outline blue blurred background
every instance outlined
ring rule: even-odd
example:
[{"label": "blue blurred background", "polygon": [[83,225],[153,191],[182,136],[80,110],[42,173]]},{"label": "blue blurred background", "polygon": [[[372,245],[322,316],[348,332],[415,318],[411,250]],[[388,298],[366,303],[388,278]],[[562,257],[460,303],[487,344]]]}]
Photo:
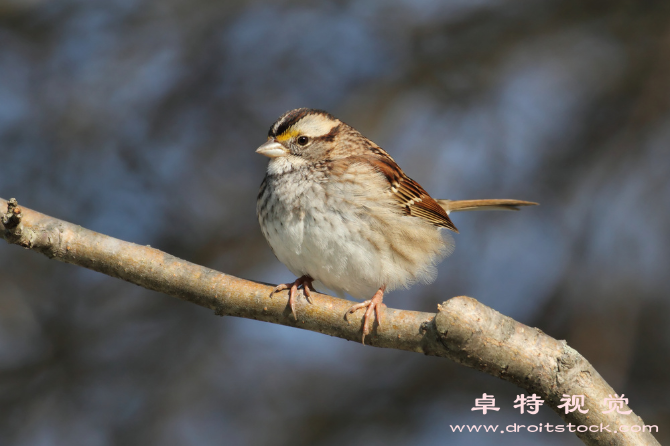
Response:
[{"label": "blue blurred background", "polygon": [[[393,293],[384,300],[391,307],[431,312],[448,297],[465,294],[568,343],[583,354],[647,424],[659,425],[659,442],[670,442],[670,273],[670,4],[667,0],[627,1],[362,0],[354,2],[159,0],[1,0],[0,5],[0,197],[127,241],[150,245],[193,262],[245,278],[278,284],[293,277],[273,256],[258,228],[254,205],[267,160],[254,153],[274,119],[295,106],[327,109],[385,148],[407,172],[437,198],[514,198],[538,201],[542,206],[517,213],[456,213],[456,252],[440,265],[436,283]],[[217,318],[205,309],[11,246],[0,246],[0,445],[292,445],[381,444],[581,445],[573,434],[452,434],[449,424],[562,424],[560,418],[545,406],[537,415],[519,414],[512,401],[523,391],[513,385],[441,359],[404,352],[376,349],[309,332],[236,318]],[[500,412],[483,416],[470,410],[482,393],[495,395]]]}]

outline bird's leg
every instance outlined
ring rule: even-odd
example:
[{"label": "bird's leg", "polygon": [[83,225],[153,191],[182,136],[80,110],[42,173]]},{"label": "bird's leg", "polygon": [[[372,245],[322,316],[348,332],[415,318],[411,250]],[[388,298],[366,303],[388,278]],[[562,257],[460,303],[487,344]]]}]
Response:
[{"label": "bird's leg", "polygon": [[271,292],[270,297],[275,293],[284,290],[289,289],[289,301],[288,303],[295,318],[297,321],[297,313],[295,309],[296,296],[298,288],[302,287],[304,295],[310,304],[314,304],[310,294],[310,288],[315,291],[312,284],[314,279],[307,275],[303,275],[295,280],[293,283],[288,283],[280,284]]},{"label": "bird's leg", "polygon": [[349,308],[345,314],[345,320],[349,314],[352,314],[360,308],[367,308],[364,315],[362,330],[362,342],[364,345],[365,336],[371,332],[371,324],[370,319],[374,311],[376,315],[378,326],[382,326],[382,314],[380,311],[381,308],[387,306],[383,302],[383,297],[386,286],[385,285],[380,287],[371,299],[355,305]]}]

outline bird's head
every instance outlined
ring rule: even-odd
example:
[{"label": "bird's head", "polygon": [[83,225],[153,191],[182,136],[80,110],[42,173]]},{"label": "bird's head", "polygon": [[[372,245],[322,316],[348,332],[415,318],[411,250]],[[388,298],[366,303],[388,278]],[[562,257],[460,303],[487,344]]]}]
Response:
[{"label": "bird's head", "polygon": [[281,162],[288,162],[292,164],[307,164],[341,157],[351,153],[341,149],[344,141],[359,137],[364,139],[361,135],[343,122],[324,111],[305,108],[298,108],[285,113],[272,125],[268,133],[268,140],[255,151],[272,159],[286,158]]}]

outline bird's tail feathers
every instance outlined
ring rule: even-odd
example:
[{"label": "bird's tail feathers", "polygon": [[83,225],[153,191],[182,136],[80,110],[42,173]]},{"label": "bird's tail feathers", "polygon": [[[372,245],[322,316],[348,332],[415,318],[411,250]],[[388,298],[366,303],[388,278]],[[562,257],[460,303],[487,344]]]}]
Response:
[{"label": "bird's tail feathers", "polygon": [[527,206],[538,205],[538,203],[526,201],[510,199],[490,199],[468,200],[456,200],[438,199],[437,201],[440,206],[444,208],[447,213],[459,211],[482,210],[519,210],[519,206]]}]

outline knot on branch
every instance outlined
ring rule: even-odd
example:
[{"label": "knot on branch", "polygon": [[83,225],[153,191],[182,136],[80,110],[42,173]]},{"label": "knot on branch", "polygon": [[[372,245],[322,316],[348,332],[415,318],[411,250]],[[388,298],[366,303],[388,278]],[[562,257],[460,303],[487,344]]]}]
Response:
[{"label": "knot on branch", "polygon": [[17,200],[15,198],[11,198],[8,202],[7,208],[7,212],[2,215],[2,223],[5,229],[5,231],[13,235],[20,235],[20,230],[18,227],[21,222],[22,216],[21,209],[18,204]]},{"label": "knot on branch", "polygon": [[56,220],[44,224],[38,223],[29,209],[23,210],[18,204],[16,198],[11,198],[7,203],[7,212],[0,211],[0,222],[3,224],[0,227],[0,237],[4,238],[8,243],[39,251],[51,258],[62,256],[64,251],[61,245],[60,228],[61,223]]}]

